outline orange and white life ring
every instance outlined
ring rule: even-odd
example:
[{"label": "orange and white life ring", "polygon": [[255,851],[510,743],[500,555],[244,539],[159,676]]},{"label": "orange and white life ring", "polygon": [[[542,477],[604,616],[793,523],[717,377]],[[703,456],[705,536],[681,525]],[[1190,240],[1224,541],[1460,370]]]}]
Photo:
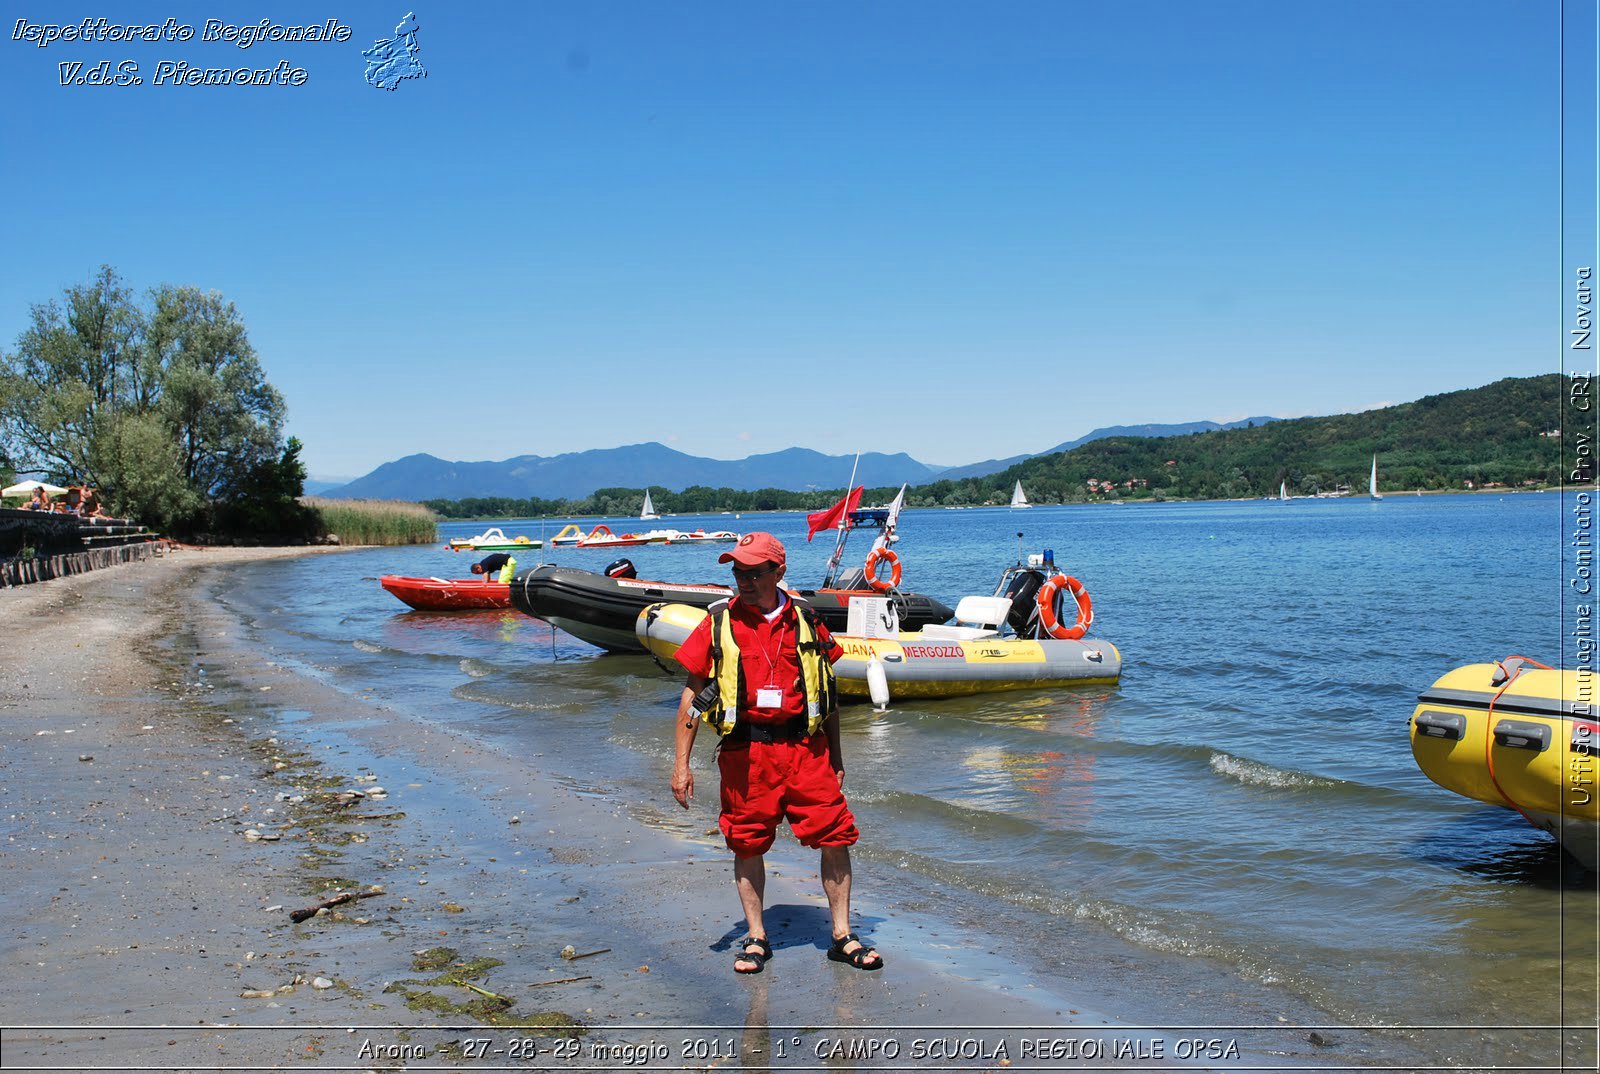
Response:
[{"label": "orange and white life ring", "polygon": [[[1064,640],[1081,639],[1093,621],[1092,601],[1085,587],[1074,577],[1057,574],[1042,585],[1038,591],[1036,599],[1041,625],[1051,637]],[[1077,610],[1077,620],[1073,626],[1065,626],[1059,621],[1056,611],[1057,598],[1063,590],[1070,594],[1075,602]]]},{"label": "orange and white life ring", "polygon": [[[871,588],[879,592],[887,592],[899,586],[902,576],[902,567],[899,557],[892,549],[885,547],[877,547],[870,552],[864,564],[866,579]],[[876,577],[876,569],[879,563],[885,561],[891,565],[891,577],[886,581]]]}]

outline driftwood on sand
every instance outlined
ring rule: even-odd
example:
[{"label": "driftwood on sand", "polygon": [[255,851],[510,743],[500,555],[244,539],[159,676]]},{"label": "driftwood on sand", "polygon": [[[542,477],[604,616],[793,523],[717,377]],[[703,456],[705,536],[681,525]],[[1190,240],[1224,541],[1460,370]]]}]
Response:
[{"label": "driftwood on sand", "polygon": [[290,917],[291,921],[297,923],[304,921],[316,915],[319,911],[353,901],[376,896],[384,893],[383,888],[361,892],[345,892],[332,897],[316,905],[291,912]]}]

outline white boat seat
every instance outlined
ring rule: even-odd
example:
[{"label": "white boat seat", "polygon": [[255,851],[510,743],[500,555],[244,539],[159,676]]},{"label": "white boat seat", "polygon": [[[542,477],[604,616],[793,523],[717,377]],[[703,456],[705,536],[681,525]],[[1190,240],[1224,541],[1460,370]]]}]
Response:
[{"label": "white boat seat", "polygon": [[959,623],[982,627],[997,628],[1006,621],[1011,609],[1012,600],[1005,596],[984,596],[968,595],[959,601],[955,611],[954,619]]},{"label": "white boat seat", "polygon": [[1000,596],[985,596],[969,595],[960,600],[955,611],[955,624],[930,624],[922,627],[922,634],[926,637],[950,640],[977,640],[999,636],[998,628],[1006,620],[1011,608],[1011,598]]}]

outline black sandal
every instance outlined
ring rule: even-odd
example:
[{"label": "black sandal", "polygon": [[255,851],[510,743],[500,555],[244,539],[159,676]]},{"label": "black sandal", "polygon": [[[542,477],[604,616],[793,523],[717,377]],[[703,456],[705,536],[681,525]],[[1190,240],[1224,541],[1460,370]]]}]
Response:
[{"label": "black sandal", "polygon": [[[884,960],[876,949],[865,945],[856,934],[852,933],[843,938],[835,939],[827,954],[829,960],[841,962],[860,970],[873,971],[883,968]],[[852,941],[860,945],[855,950],[847,952],[843,949]],[[876,960],[870,962],[866,960],[873,955],[877,955]]]},{"label": "black sandal", "polygon": [[[736,955],[734,968],[736,973],[745,974],[758,974],[763,972],[765,963],[773,957],[773,951],[766,939],[747,936],[740,944],[741,948],[746,949],[753,947],[760,948],[755,953],[745,949]],[[755,964],[753,969],[741,969],[738,962],[751,962]]]}]

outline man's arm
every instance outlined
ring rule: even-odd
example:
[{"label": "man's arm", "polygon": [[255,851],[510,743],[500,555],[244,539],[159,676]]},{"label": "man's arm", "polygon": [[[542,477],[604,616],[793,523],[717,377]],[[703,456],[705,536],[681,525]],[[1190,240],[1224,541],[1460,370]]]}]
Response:
[{"label": "man's arm", "polygon": [[[837,695],[835,695],[833,711],[825,718],[824,727],[826,731],[831,765],[842,785],[844,774],[844,763],[840,733],[840,722]],[[817,627],[818,639],[824,648],[824,655],[830,664],[835,663],[844,655],[844,649],[819,620]]]},{"label": "man's arm", "polygon": [[694,781],[690,766],[690,757],[700,721],[692,712],[692,701],[709,683],[709,677],[691,674],[681,695],[676,715],[675,734],[675,760],[672,781],[672,790],[675,798],[681,806],[687,809],[693,797]]}]

